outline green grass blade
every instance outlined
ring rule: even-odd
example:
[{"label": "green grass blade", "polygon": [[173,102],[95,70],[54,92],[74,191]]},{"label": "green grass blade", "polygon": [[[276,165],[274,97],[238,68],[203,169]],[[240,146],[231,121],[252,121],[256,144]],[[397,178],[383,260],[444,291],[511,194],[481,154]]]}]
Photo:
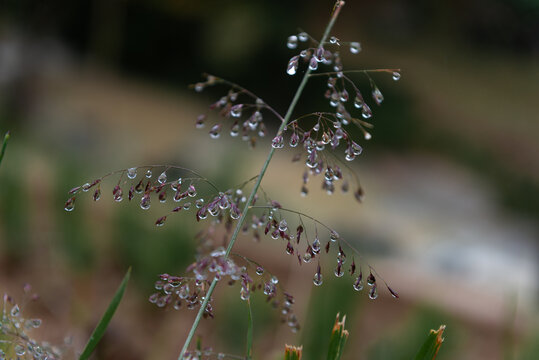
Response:
[{"label": "green grass blade", "polygon": [[424,344],[423,344],[415,358],[415,360],[433,360],[435,359],[444,339],[442,337],[443,333],[445,329],[445,325],[441,325],[438,330],[431,330]]},{"label": "green grass blade", "polygon": [[87,343],[82,353],[79,358],[79,360],[84,360],[88,359],[103,336],[119,304],[122,298],[128,283],[131,273],[131,266],[124,277],[113,298],[100,321],[94,330]]},{"label": "green grass blade", "polygon": [[287,345],[285,345],[285,353],[284,360],[301,360],[302,354],[302,346],[298,347]]},{"label": "green grass blade", "polygon": [[343,352],[344,346],[348,337],[348,331],[344,329],[346,317],[344,315],[342,321],[339,321],[339,313],[337,315],[333,329],[330,338],[327,360],[340,360]]},{"label": "green grass blade", "polygon": [[246,359],[247,360],[251,360],[252,358],[252,354],[253,334],[253,324],[252,311],[250,303],[250,300],[247,300],[248,310],[249,308],[248,317],[247,342]]},{"label": "green grass blade", "polygon": [[9,141],[10,137],[10,131],[9,131],[5,134],[4,139],[2,145],[2,147],[0,151],[0,165],[2,161],[4,156],[8,141]]}]

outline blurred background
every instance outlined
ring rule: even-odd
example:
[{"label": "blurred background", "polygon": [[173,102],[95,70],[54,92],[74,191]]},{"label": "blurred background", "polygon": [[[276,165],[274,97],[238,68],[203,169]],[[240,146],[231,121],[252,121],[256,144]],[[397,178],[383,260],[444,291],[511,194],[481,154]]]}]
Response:
[{"label": "blurred background", "polygon": [[[375,109],[373,137],[354,164],[367,194],[362,205],[342,194],[327,195],[314,184],[305,200],[300,196],[302,165],[290,162],[291,153],[278,151],[263,183],[265,190],[284,205],[313,215],[349,239],[402,297],[397,301],[383,290],[377,302],[353,291],[350,280],[332,277],[332,264],[324,265],[325,286],[313,287],[314,263],[299,267],[295,259],[285,255],[283,245],[265,237],[260,245],[243,237],[236,248],[278,275],[284,287],[297,298],[296,310],[303,329],[296,335],[280,324],[261,296],[254,296],[255,358],[278,359],[285,343],[304,345],[306,359],[316,359],[323,353],[336,312],[346,313],[350,334],[346,359],[412,359],[430,328],[449,325],[439,359],[536,359],[539,348],[539,160],[539,3],[535,0],[389,1],[347,3],[333,32],[340,40],[360,41],[364,50],[355,56],[343,50],[345,69],[401,68],[403,77],[395,83],[387,73],[373,76],[387,100]],[[200,80],[205,71],[244,85],[284,114],[300,79],[284,73],[288,59],[297,52],[286,48],[286,38],[302,29],[319,39],[334,1],[183,1],[179,0],[0,1],[0,132],[11,130],[12,137],[0,170],[0,290],[19,298],[24,283],[30,283],[42,299],[24,310],[45,320],[36,338],[60,344],[65,336],[73,337],[73,350],[80,351],[129,265],[133,266],[133,281],[95,357],[101,359],[173,359],[178,354],[195,312],[161,310],[147,301],[158,273],[181,274],[195,256],[194,234],[202,228],[189,216],[174,216],[163,229],[154,227],[155,217],[142,212],[136,204],[114,203],[110,194],[114,181],[104,184],[102,201],[95,203],[88,196],[79,198],[74,213],[63,211],[68,190],[113,170],[144,164],[177,164],[195,169],[225,188],[257,174],[269,146],[269,138],[254,150],[227,135],[215,142],[204,130],[195,130],[194,119],[228,90],[218,87],[196,95],[187,86]],[[217,289],[214,320],[204,321],[200,328],[203,344],[224,352],[244,354],[247,313],[246,304],[238,299],[239,287]],[[325,81],[311,81],[295,114],[331,109],[324,98]],[[368,81],[358,76],[361,87],[368,90]],[[156,217],[167,206],[150,210]]]}]

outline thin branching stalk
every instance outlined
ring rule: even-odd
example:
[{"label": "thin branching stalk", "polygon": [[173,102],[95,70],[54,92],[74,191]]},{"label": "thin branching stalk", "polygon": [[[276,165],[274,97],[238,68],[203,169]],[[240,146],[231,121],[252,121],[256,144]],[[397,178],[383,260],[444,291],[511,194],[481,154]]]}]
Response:
[{"label": "thin branching stalk", "polygon": [[[271,147],[267,157],[260,171],[255,184],[250,194],[240,217],[238,221],[233,234],[226,250],[225,259],[228,257],[234,245],[239,233],[243,226],[249,209],[252,204],[267,169],[275,151],[275,147]],[[218,280],[214,279],[211,284],[189,332],[179,356],[179,360],[183,359],[184,355],[187,350],[207,306]],[[281,134],[290,120],[296,105],[305,87],[312,70],[308,68],[303,77],[289,106],[283,121],[276,134]],[[325,42],[344,4],[344,1],[337,1],[330,19],[322,37],[320,44]]]}]

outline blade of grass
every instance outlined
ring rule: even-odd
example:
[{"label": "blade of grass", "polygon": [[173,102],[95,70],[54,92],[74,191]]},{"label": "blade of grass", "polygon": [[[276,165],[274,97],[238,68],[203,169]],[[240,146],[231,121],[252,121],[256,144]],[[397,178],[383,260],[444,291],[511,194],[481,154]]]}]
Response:
[{"label": "blade of grass", "polygon": [[441,325],[438,330],[431,330],[424,344],[423,344],[415,358],[415,360],[433,360],[435,359],[444,339],[442,336],[445,329],[445,325]]},{"label": "blade of grass", "polygon": [[130,266],[114,296],[103,316],[97,325],[89,339],[82,353],[79,358],[79,360],[84,360],[88,359],[103,336],[119,304],[122,298],[128,283],[131,273],[131,268]]},{"label": "blade of grass", "polygon": [[338,360],[341,358],[345,344],[349,334],[344,328],[346,317],[344,315],[342,321],[339,321],[339,313],[337,315],[330,339],[327,360]]},{"label": "blade of grass", "polygon": [[247,339],[246,360],[251,360],[252,358],[252,354],[253,334],[253,326],[252,309],[250,304],[250,300],[248,298],[247,303],[249,312],[248,313],[248,320]]},{"label": "blade of grass", "polygon": [[8,141],[9,141],[10,137],[10,131],[9,131],[5,134],[1,150],[0,151],[0,163],[1,165],[4,156]]}]

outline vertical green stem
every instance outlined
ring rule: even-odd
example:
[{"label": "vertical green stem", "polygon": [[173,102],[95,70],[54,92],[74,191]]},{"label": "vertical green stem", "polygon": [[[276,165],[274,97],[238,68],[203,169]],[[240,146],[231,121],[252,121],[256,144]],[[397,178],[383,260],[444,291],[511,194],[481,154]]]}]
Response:
[{"label": "vertical green stem", "polygon": [[[267,169],[276,149],[272,147],[260,171],[255,184],[250,194],[240,217],[235,228],[225,253],[225,258],[228,257],[242,228],[246,218],[249,208],[252,204]],[[216,285],[218,280],[214,279],[211,284],[208,290],[205,298],[199,310],[179,356],[178,360],[182,360],[184,355],[187,350],[209,301]],[[309,67],[303,77],[289,106],[283,121],[276,134],[281,134],[288,123],[289,122],[296,105],[305,87],[311,72]],[[320,42],[321,46],[326,41],[345,1],[338,0],[335,5],[334,10]]]}]

